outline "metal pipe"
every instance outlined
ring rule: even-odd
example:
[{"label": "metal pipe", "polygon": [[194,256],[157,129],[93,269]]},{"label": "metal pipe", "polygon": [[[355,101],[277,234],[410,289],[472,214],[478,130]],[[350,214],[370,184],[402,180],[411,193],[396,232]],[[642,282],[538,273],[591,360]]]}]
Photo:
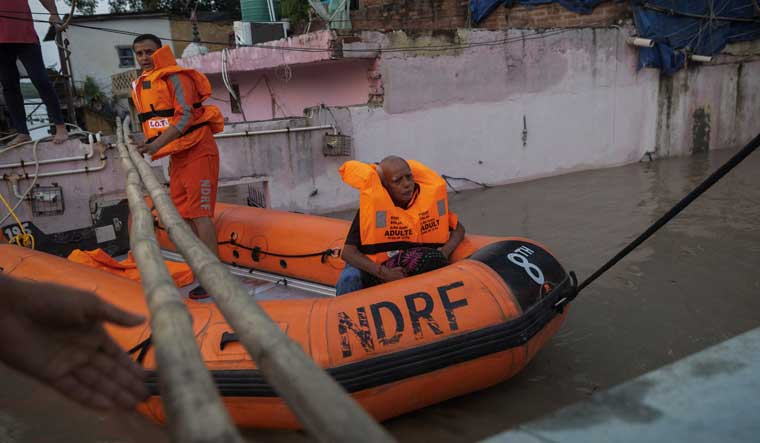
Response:
[{"label": "metal pipe", "polygon": [[650,48],[654,47],[655,41],[651,39],[639,37],[630,37],[626,38],[626,43],[633,46]]},{"label": "metal pipe", "polygon": [[[54,159],[42,160],[37,161],[39,165],[60,163],[74,161],[86,161],[90,159],[93,155],[93,143],[92,136],[90,133],[88,136],[88,142],[85,146],[88,148],[84,155],[85,156],[79,156],[59,158]],[[0,169],[22,167],[29,164],[34,163],[30,161],[23,161],[16,163],[0,164]]]},{"label": "metal pipe", "polygon": [[[101,164],[95,167],[86,167],[77,169],[58,171],[46,173],[28,174],[14,174],[10,176],[3,175],[2,180],[11,181],[22,179],[52,177],[81,173],[97,172],[103,170],[107,164],[107,156],[104,154],[100,156]],[[12,178],[15,176],[19,178]]]},{"label": "metal pipe", "polygon": [[334,133],[338,133],[334,125],[321,125],[319,126],[312,126],[293,128],[277,129],[273,130],[255,131],[231,132],[227,133],[219,133],[214,135],[215,138],[246,137],[250,136],[282,133],[299,132],[327,129],[331,129]]}]

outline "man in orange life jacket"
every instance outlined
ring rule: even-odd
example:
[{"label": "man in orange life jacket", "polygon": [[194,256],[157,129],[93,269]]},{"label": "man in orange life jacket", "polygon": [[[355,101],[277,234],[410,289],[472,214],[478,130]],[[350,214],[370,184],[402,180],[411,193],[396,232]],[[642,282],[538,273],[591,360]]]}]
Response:
[{"label": "man in orange life jacket", "polygon": [[445,181],[433,171],[416,161],[408,161],[396,156],[388,156],[376,166],[354,161],[347,162],[338,170],[346,183],[360,191],[360,208],[354,219],[346,239],[342,255],[346,265],[336,286],[336,294],[340,295],[362,289],[378,282],[386,282],[401,279],[407,276],[406,271],[397,255],[413,248],[425,247],[437,248],[446,261],[465,236],[465,230],[455,214],[449,211]]},{"label": "man in orange life jacket", "polygon": [[[202,104],[211,94],[210,82],[202,73],[178,66],[169,47],[163,47],[159,38],[151,34],[137,36],[133,43],[133,49],[143,73],[132,85],[132,97],[139,114],[146,140],[137,142],[138,152],[151,154],[152,161],[171,154],[169,170],[170,180],[170,195],[179,212],[206,246],[218,256],[216,229],[213,220],[219,176],[219,152],[212,134],[223,130],[223,116],[217,107]],[[208,297],[205,289],[199,285],[190,292],[190,297],[196,299]]]}]

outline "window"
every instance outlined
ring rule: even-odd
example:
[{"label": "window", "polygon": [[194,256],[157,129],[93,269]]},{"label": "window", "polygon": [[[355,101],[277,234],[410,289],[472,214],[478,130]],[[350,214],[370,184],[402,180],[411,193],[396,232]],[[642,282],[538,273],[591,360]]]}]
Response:
[{"label": "window", "polygon": [[130,46],[119,46],[116,48],[119,61],[119,68],[135,68],[135,61],[132,49]]}]

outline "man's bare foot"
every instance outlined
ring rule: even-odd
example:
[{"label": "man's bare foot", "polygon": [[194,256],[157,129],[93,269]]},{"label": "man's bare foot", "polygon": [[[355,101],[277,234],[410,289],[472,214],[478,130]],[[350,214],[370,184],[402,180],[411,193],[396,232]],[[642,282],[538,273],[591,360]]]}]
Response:
[{"label": "man's bare foot", "polygon": [[68,140],[68,133],[64,124],[55,124],[56,131],[53,137],[53,144],[62,144]]},{"label": "man's bare foot", "polygon": [[15,137],[6,143],[8,147],[23,143],[30,141],[31,141],[31,137],[27,134],[22,133],[18,133]]}]

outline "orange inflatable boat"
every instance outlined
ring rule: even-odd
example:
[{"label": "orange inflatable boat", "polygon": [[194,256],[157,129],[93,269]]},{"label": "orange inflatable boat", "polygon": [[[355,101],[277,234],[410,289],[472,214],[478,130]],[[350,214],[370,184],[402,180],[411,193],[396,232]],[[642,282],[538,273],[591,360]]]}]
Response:
[{"label": "orange inflatable boat", "polygon": [[[301,214],[218,204],[216,218],[221,257],[238,276],[270,278],[268,286],[280,290],[297,287],[295,296],[260,301],[270,317],[374,417],[380,421],[502,382],[519,372],[560,327],[566,315],[562,308],[576,296],[576,279],[542,246],[528,239],[467,236],[445,268],[337,297],[328,296],[343,266],[338,253],[349,227],[349,222]],[[187,299],[199,348],[235,423],[245,427],[299,428],[295,418],[265,380],[238,340],[212,301],[199,302]],[[148,314],[140,285],[123,278],[45,254],[13,246],[0,246],[0,267],[9,275],[64,284],[90,290],[122,308]],[[158,421],[164,420],[148,326],[132,329],[110,328],[117,341],[147,368],[153,397],[140,409]],[[161,227],[156,230],[163,248],[174,249]],[[250,292],[255,298],[262,285],[254,284]]]}]

